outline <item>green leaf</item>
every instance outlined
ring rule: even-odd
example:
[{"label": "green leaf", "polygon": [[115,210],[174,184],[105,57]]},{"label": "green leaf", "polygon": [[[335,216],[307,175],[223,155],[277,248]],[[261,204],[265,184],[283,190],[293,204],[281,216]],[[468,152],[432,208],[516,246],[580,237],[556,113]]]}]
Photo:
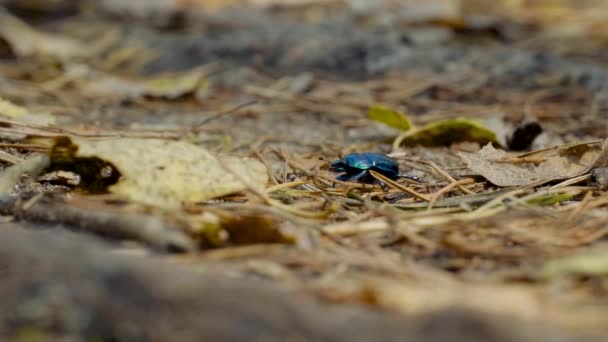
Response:
[{"label": "green leaf", "polygon": [[404,114],[395,110],[379,105],[374,105],[369,109],[368,114],[369,119],[383,123],[391,127],[404,131],[408,131],[412,126],[408,117]]},{"label": "green leaf", "polygon": [[448,146],[454,143],[463,142],[477,142],[483,145],[490,143],[494,143],[498,144],[495,132],[473,120],[461,118],[449,119],[433,122],[404,136],[402,143],[406,145],[441,146]]}]

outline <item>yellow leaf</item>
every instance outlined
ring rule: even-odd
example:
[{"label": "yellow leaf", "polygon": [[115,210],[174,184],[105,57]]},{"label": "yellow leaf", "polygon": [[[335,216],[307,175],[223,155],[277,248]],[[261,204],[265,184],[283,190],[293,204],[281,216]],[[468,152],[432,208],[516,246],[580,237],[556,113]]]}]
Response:
[{"label": "yellow leaf", "polygon": [[608,275],[608,252],[598,250],[590,252],[569,256],[548,261],[541,269],[539,273],[539,278],[551,278],[570,274],[603,276]]},{"label": "yellow leaf", "polygon": [[421,128],[404,135],[399,139],[399,143],[403,143],[407,145],[440,146],[448,146],[454,143],[463,142],[477,142],[481,144],[494,143],[498,143],[495,132],[484,126],[470,119],[458,118],[453,119],[448,119],[430,123]]},{"label": "yellow leaf", "polygon": [[202,84],[204,73],[203,69],[199,68],[199,69],[190,70],[182,74],[172,75],[163,75],[148,79],[141,83],[143,94],[154,97],[163,97],[171,99],[177,98],[185,94],[190,93],[197,89]]},{"label": "yellow leaf", "polygon": [[395,110],[379,105],[374,105],[369,109],[368,114],[369,119],[383,123],[391,127],[404,131],[408,131],[412,126],[407,116],[404,114]]},{"label": "yellow leaf", "polygon": [[202,68],[198,68],[179,73],[158,75],[143,79],[128,79],[122,78],[96,71],[87,71],[87,78],[78,80],[80,87],[87,93],[98,96],[118,97],[125,98],[140,98],[146,96],[160,98],[175,99],[190,93],[193,93],[204,85],[204,78],[206,71]]},{"label": "yellow leaf", "polygon": [[23,107],[17,105],[7,100],[0,98],[0,115],[7,117],[14,118],[16,118],[24,115],[27,113],[27,109]]},{"label": "yellow leaf", "polygon": [[[110,192],[121,195],[133,201],[168,208],[177,208],[183,203],[194,203],[242,191],[249,188],[262,192],[267,184],[267,173],[263,164],[253,159],[214,155],[203,148],[186,142],[149,139],[129,139],[88,140],[84,139],[73,139],[63,146],[69,155],[60,156],[57,152],[58,144],[52,159],[64,169],[75,168],[86,163],[93,166],[110,165],[120,174],[118,181],[107,188]],[[83,182],[97,180],[83,176]],[[80,170],[87,170],[87,167],[80,166]]]}]

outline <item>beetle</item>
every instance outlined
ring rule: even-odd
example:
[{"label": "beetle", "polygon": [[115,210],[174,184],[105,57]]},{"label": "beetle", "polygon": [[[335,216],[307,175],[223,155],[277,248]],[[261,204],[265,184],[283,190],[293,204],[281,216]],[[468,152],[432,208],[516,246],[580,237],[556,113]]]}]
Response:
[{"label": "beetle", "polygon": [[369,169],[378,172],[390,179],[395,180],[399,178],[408,178],[419,182],[418,177],[399,174],[399,167],[396,161],[385,155],[377,153],[353,153],[342,157],[341,159],[333,161],[330,165],[330,171],[339,172],[344,172],[344,174],[337,176],[336,179],[342,181],[357,181],[365,183],[370,183],[379,182],[381,186],[385,189],[387,188],[385,184],[377,180],[370,174]]}]

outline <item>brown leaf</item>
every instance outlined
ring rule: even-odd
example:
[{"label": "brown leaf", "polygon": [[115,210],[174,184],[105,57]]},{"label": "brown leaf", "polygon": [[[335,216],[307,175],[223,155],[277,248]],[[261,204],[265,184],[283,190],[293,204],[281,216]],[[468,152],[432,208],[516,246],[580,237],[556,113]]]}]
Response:
[{"label": "brown leaf", "polygon": [[487,145],[475,154],[460,152],[459,156],[466,162],[468,167],[483,176],[497,186],[521,186],[535,184],[542,184],[550,181],[575,177],[586,173],[593,167],[598,167],[607,162],[608,144],[600,141],[594,142],[570,144],[549,149],[545,149],[516,156],[511,156],[501,150],[495,149],[492,145]]}]

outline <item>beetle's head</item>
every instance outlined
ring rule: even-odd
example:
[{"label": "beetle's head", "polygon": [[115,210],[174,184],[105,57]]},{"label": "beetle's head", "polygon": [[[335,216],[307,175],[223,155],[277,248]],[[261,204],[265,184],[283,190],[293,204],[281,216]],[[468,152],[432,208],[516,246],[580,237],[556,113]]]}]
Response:
[{"label": "beetle's head", "polygon": [[336,160],[331,163],[329,169],[330,171],[339,172],[345,172],[345,167],[346,167],[345,163],[341,160]]}]

